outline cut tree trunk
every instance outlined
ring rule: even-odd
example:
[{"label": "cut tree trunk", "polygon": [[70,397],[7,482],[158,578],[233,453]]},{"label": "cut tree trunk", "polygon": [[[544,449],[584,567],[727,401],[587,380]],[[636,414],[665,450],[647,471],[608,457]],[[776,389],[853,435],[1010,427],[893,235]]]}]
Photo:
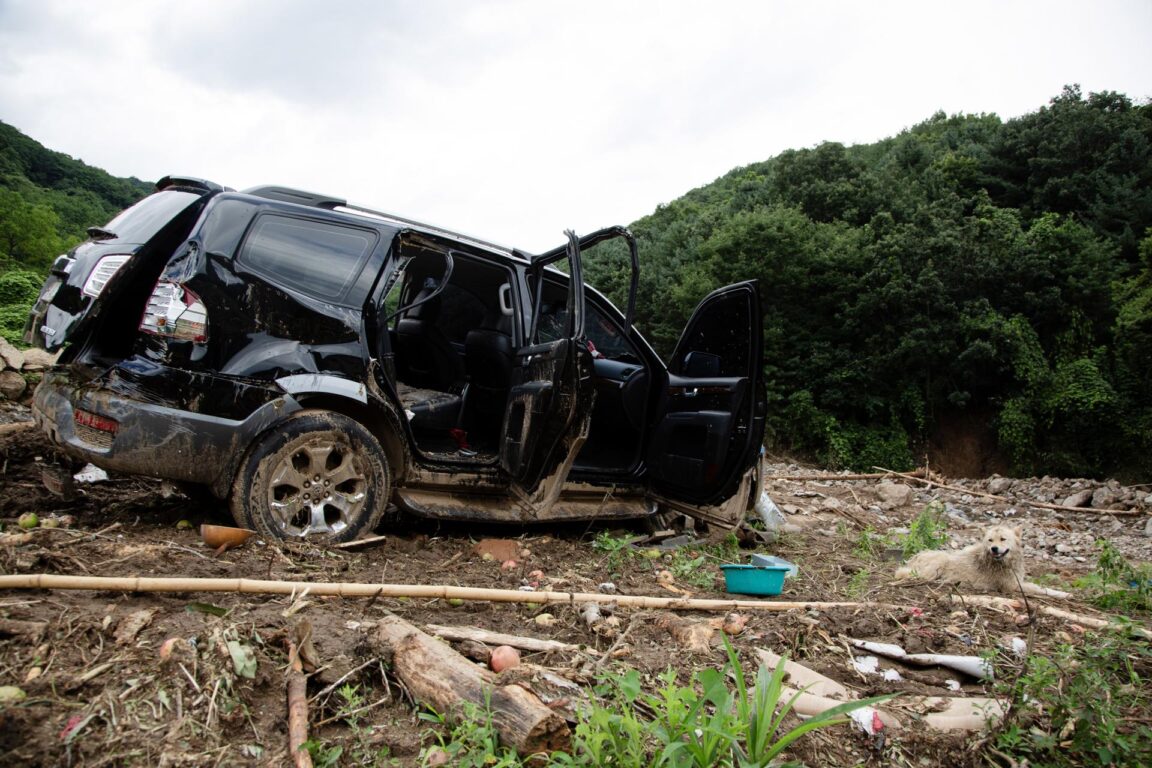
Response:
[{"label": "cut tree trunk", "polygon": [[383,658],[390,659],[393,671],[417,701],[439,713],[451,717],[460,717],[466,704],[491,711],[492,721],[503,743],[523,755],[570,750],[571,733],[564,719],[546,706],[533,694],[519,685],[501,685],[499,676],[473,663],[443,643],[395,616],[385,616],[378,624],[375,641]]}]

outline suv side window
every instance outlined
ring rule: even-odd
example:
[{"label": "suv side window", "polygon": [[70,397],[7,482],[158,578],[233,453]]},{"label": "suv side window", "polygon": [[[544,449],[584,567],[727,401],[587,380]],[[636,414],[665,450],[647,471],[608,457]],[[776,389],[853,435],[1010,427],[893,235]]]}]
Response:
[{"label": "suv side window", "polygon": [[309,219],[270,214],[257,217],[238,254],[239,263],[277,284],[337,303],[345,298],[375,246],[378,238],[376,231]]}]

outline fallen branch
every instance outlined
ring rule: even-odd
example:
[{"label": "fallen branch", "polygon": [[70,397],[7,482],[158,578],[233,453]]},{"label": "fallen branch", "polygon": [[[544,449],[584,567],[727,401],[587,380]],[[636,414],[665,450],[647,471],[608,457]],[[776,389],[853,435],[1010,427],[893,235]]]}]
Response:
[{"label": "fallen branch", "polygon": [[30,421],[23,422],[19,422],[3,424],[0,424],[0,436],[22,431],[30,428],[34,426],[34,422]]},{"label": "fallen branch", "polygon": [[[1114,619],[1110,620],[1093,617],[1041,604],[1035,604],[1036,610],[1047,615],[1099,629],[1129,630],[1139,636],[1152,639],[1152,632],[1138,626],[1122,624]],[[1022,610],[1024,604],[1020,600],[1013,598],[979,595],[956,595],[951,598],[954,603],[978,605],[998,609]]]},{"label": "fallen branch", "polygon": [[[450,599],[537,604],[581,604],[606,600],[603,593],[529,592],[513,590],[432,585],[342,583],[327,583],[246,579],[72,576],[53,574],[17,574],[0,576],[0,589],[67,589],[136,592],[224,592],[293,595],[306,589],[314,596],[367,597],[405,597],[419,599]],[[872,608],[886,610],[906,610],[907,606],[873,602],[779,601],[761,600],[669,598],[643,596],[613,595],[611,599],[617,607],[712,611],[780,611],[813,609],[818,610]]]},{"label": "fallen branch", "polygon": [[1119,516],[1137,516],[1144,514],[1139,510],[1102,510],[1089,507],[1075,507],[1031,501],[1018,501],[1005,497],[941,483],[919,476],[915,473],[902,473],[889,470],[885,470],[893,475],[923,483],[929,486],[993,500],[1007,504],[1016,504],[1049,510],[1078,513],[1108,514]]},{"label": "fallen branch", "polygon": [[333,548],[342,549],[353,549],[372,544],[380,543],[386,541],[387,536],[380,535],[372,537],[345,542],[332,545]]},{"label": "fallen branch", "polygon": [[557,641],[518,636],[490,631],[474,627],[455,627],[439,625],[426,625],[427,632],[450,641],[470,640],[490,645],[506,645],[533,652],[571,651],[579,650],[580,646]]},{"label": "fallen branch", "polygon": [[[833,481],[837,480],[850,481],[877,480],[886,478],[895,473],[889,470],[877,473],[841,474],[822,473],[813,475],[798,475],[768,476],[764,478],[766,482],[777,481]],[[921,478],[925,473],[923,469],[918,469],[906,476]]]},{"label": "fallen branch", "polygon": [[21,636],[34,643],[39,641],[45,633],[48,626],[47,622],[18,620],[0,618],[0,636]]},{"label": "fallen branch", "polygon": [[294,641],[289,641],[289,667],[287,675],[287,691],[289,750],[296,768],[312,768],[313,764],[310,753],[304,746],[308,739],[308,708],[306,690],[306,678],[303,671],[298,649]]}]

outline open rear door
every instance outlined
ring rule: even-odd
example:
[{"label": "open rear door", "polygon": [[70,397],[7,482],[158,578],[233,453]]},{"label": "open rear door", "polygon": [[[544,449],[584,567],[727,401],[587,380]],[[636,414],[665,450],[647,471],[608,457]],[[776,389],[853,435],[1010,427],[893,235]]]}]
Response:
[{"label": "open rear door", "polygon": [[[501,465],[510,475],[519,491],[526,496],[535,492],[543,479],[548,476],[555,496],[587,434],[593,396],[591,355],[584,334],[585,307],[579,241],[570,231],[567,247],[533,258],[529,278],[534,298],[534,309],[525,346],[517,350],[513,384],[510,393],[500,456]],[[569,280],[565,309],[546,317],[542,315],[541,297],[544,285],[544,268],[559,261],[567,261]],[[558,327],[545,332],[541,325],[546,321],[557,322]]]},{"label": "open rear door", "polygon": [[696,309],[677,346],[669,365],[669,378],[661,398],[658,419],[652,432],[647,453],[652,490],[672,500],[697,505],[711,505],[725,500],[736,491],[746,471],[755,464],[762,444],[766,411],[766,399],[762,376],[763,341],[761,300],[757,281],[748,281],[724,287],[708,295]]}]

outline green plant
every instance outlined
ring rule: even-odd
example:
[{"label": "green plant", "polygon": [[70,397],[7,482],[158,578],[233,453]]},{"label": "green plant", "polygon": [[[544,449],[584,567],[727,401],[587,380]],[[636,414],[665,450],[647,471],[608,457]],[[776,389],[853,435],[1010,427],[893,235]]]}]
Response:
[{"label": "green plant", "polygon": [[466,702],[459,715],[450,719],[444,715],[431,710],[419,714],[420,718],[437,726],[426,731],[426,735],[433,735],[437,746],[421,750],[421,763],[426,765],[437,750],[448,754],[447,764],[457,768],[515,768],[522,765],[519,757],[514,751],[500,744],[497,731],[493,723],[490,705],[482,707]]},{"label": "green plant", "polygon": [[942,504],[938,501],[933,501],[920,512],[909,526],[909,532],[903,539],[901,543],[902,553],[905,560],[920,551],[940,548],[948,543],[947,523]]},{"label": "green plant", "polygon": [[1147,757],[1152,751],[1152,651],[1144,639],[1132,638],[1121,632],[1108,632],[1090,636],[1082,646],[1062,645],[1050,657],[1033,654],[1027,658],[1016,680],[999,683],[999,691],[1008,701],[1006,716],[992,734],[991,743],[1002,753],[1021,764],[1028,763],[1055,767],[1101,765],[1134,767],[1147,765]]},{"label": "green plant", "polygon": [[866,569],[861,569],[856,571],[850,579],[844,591],[846,596],[852,599],[856,599],[862,596],[866,590],[868,585],[869,573]]},{"label": "green plant", "polygon": [[1132,565],[1108,540],[1097,540],[1096,545],[1100,552],[1095,571],[1077,581],[1078,586],[1088,589],[1092,596],[1092,600],[1098,607],[1111,610],[1120,610],[1126,613],[1152,612],[1152,566],[1146,564]]},{"label": "green plant", "polygon": [[629,558],[634,555],[631,538],[614,536],[608,531],[600,531],[593,542],[593,548],[606,553],[604,560],[605,565],[611,570],[618,568]]},{"label": "green plant", "polygon": [[[786,729],[784,723],[797,697],[784,697],[785,668],[783,662],[774,670],[761,666],[750,690],[737,654],[725,640],[728,662],[723,669],[704,669],[693,674],[687,686],[678,684],[672,670],[660,675],[661,687],[652,693],[641,693],[639,676],[634,670],[626,675],[606,679],[601,688],[602,701],[583,714],[577,730],[573,756],[554,756],[555,764],[664,768],[710,768],[714,766],[767,767],[797,739],[813,730],[845,722],[844,714],[892,698],[888,695],[846,703]],[[638,712],[650,713],[649,720],[640,719]]]},{"label": "green plant", "polygon": [[874,559],[886,545],[886,539],[878,534],[870,525],[863,531],[859,535],[853,547],[853,554],[858,557],[864,559]]}]

